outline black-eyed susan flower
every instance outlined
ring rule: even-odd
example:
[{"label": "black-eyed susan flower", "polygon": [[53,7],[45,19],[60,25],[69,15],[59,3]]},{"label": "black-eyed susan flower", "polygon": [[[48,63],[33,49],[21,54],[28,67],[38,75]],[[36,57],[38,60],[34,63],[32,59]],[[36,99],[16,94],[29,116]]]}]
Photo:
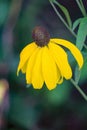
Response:
[{"label": "black-eyed susan flower", "polygon": [[65,51],[61,46],[61,45],[65,47],[70,50],[70,51],[78,63],[80,70],[83,64],[83,58],[81,53],[75,45],[74,45],[70,42],[66,40],[62,39],[58,39],[56,38],[50,39],[50,36],[48,32],[45,28],[38,26],[33,31],[32,36],[34,40],[35,41],[31,43],[24,48],[20,54],[20,60],[17,71],[17,76],[19,72],[21,69],[22,73],[26,73],[26,80],[27,84],[32,84],[35,89],[41,89],[44,83],[45,83],[47,87],[49,90],[53,89],[59,84],[63,82],[63,78],[67,79],[67,80],[71,78],[72,76],[72,70],[70,65],[68,61],[68,57],[66,52]]}]

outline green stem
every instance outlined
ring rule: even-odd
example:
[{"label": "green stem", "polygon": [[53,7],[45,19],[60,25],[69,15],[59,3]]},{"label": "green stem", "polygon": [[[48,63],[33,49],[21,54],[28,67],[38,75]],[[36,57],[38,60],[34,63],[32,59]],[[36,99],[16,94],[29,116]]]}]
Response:
[{"label": "green stem", "polygon": [[[66,27],[76,39],[77,37],[77,36],[74,31],[70,28],[66,22],[57,10],[53,3],[54,2],[55,3],[57,2],[55,0],[52,2],[53,1],[49,0],[50,3],[57,15]],[[84,43],[84,48],[87,49],[87,47]]]},{"label": "green stem", "polygon": [[82,0],[80,0],[80,3],[79,0],[76,0],[76,2],[83,15],[85,17],[86,16],[86,12],[84,6],[82,2]]},{"label": "green stem", "polygon": [[71,82],[79,92],[86,101],[87,101],[87,96],[82,90],[76,83],[73,79],[70,80]]}]

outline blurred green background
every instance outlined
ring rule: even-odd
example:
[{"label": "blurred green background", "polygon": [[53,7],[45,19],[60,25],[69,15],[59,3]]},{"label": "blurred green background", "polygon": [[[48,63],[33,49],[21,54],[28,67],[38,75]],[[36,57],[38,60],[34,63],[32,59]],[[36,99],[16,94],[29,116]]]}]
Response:
[{"label": "blurred green background", "polygon": [[[0,120],[4,119],[0,124],[2,130],[2,124],[5,130],[87,130],[87,103],[69,81],[64,81],[62,85],[59,85],[55,90],[49,91],[45,86],[40,90],[35,90],[31,87],[27,88],[24,75],[20,73],[18,78],[16,74],[17,67],[19,60],[19,55],[21,50],[29,43],[33,41],[32,36],[32,30],[34,27],[39,25],[44,26],[49,30],[51,37],[63,38],[75,43],[75,39],[66,28],[57,16],[51,6],[48,0],[0,0],[0,80],[4,79],[8,82],[9,86],[9,91],[5,91],[8,96],[3,100],[9,100],[6,101],[7,105],[2,107],[3,109],[0,113],[2,115]],[[81,13],[74,0],[69,0],[59,0],[59,2],[65,6],[69,11],[73,23],[77,18],[82,17]],[[87,76],[86,72],[87,64],[87,60],[83,67],[81,74],[80,85],[82,89],[86,92],[87,90]],[[73,63],[72,67],[75,64]]]}]

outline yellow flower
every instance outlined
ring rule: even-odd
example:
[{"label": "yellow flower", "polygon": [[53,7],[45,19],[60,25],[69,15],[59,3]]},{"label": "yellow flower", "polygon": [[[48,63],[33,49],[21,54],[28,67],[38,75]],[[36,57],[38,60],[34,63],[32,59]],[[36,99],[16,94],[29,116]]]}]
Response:
[{"label": "yellow flower", "polygon": [[70,50],[70,51],[76,60],[79,66],[79,70],[82,67],[83,63],[83,58],[81,53],[77,47],[75,45],[68,41],[63,39],[58,39],[56,38],[50,39],[50,36],[46,29],[42,27],[38,26],[33,31],[32,36],[34,40],[35,41],[31,43],[24,48],[20,54],[20,60],[17,71],[17,76],[19,72],[21,69],[22,73],[26,73],[26,80],[27,84],[32,84],[35,89],[41,89],[44,83],[45,83],[48,89],[50,90],[54,89],[57,85],[63,82],[63,78],[67,79],[67,80],[71,78],[72,76],[72,71],[70,65],[68,61],[68,57],[66,52],[65,51],[61,46],[63,46]]}]

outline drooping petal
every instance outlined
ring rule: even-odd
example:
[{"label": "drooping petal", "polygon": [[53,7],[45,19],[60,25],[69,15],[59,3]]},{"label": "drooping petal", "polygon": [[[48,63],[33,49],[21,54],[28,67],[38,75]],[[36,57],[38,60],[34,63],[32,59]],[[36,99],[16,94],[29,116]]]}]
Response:
[{"label": "drooping petal", "polygon": [[32,72],[35,62],[37,54],[38,54],[39,48],[37,48],[33,53],[29,60],[28,60],[26,72],[26,78],[27,84],[31,84],[32,80]]},{"label": "drooping petal", "polygon": [[63,81],[63,77],[62,75],[58,81],[58,84],[61,84]]},{"label": "drooping petal", "polygon": [[28,60],[27,60],[21,69],[22,73],[26,73],[27,66]]},{"label": "drooping petal", "polygon": [[40,48],[40,49],[37,54],[36,57],[35,61],[34,64],[35,62],[32,72],[32,83],[34,88],[37,89],[41,89],[43,85],[44,82],[42,74],[42,49],[44,48]]},{"label": "drooping petal", "polygon": [[66,40],[61,39],[57,39],[53,38],[55,39],[51,39],[51,42],[54,42],[65,47],[69,49],[76,60],[79,66],[79,68],[81,68],[83,64],[83,57],[81,53],[77,47],[73,44],[70,42]]},{"label": "drooping petal", "polygon": [[43,47],[42,61],[42,71],[43,75],[46,85],[47,86],[49,90],[51,90],[55,88],[58,80],[57,67],[54,60],[53,59],[48,48],[49,47],[44,46],[46,47]]},{"label": "drooping petal", "polygon": [[17,76],[20,70],[29,58],[35,50],[37,47],[37,46],[34,42],[28,45],[21,51],[20,56],[20,60],[17,71]]},{"label": "drooping petal", "polygon": [[70,66],[68,62],[67,54],[66,53],[61,47],[54,43],[49,42],[51,43],[48,44],[49,48],[49,49],[54,57],[54,59],[59,69],[60,69],[61,75],[67,79],[70,79],[72,76],[72,71]]}]

